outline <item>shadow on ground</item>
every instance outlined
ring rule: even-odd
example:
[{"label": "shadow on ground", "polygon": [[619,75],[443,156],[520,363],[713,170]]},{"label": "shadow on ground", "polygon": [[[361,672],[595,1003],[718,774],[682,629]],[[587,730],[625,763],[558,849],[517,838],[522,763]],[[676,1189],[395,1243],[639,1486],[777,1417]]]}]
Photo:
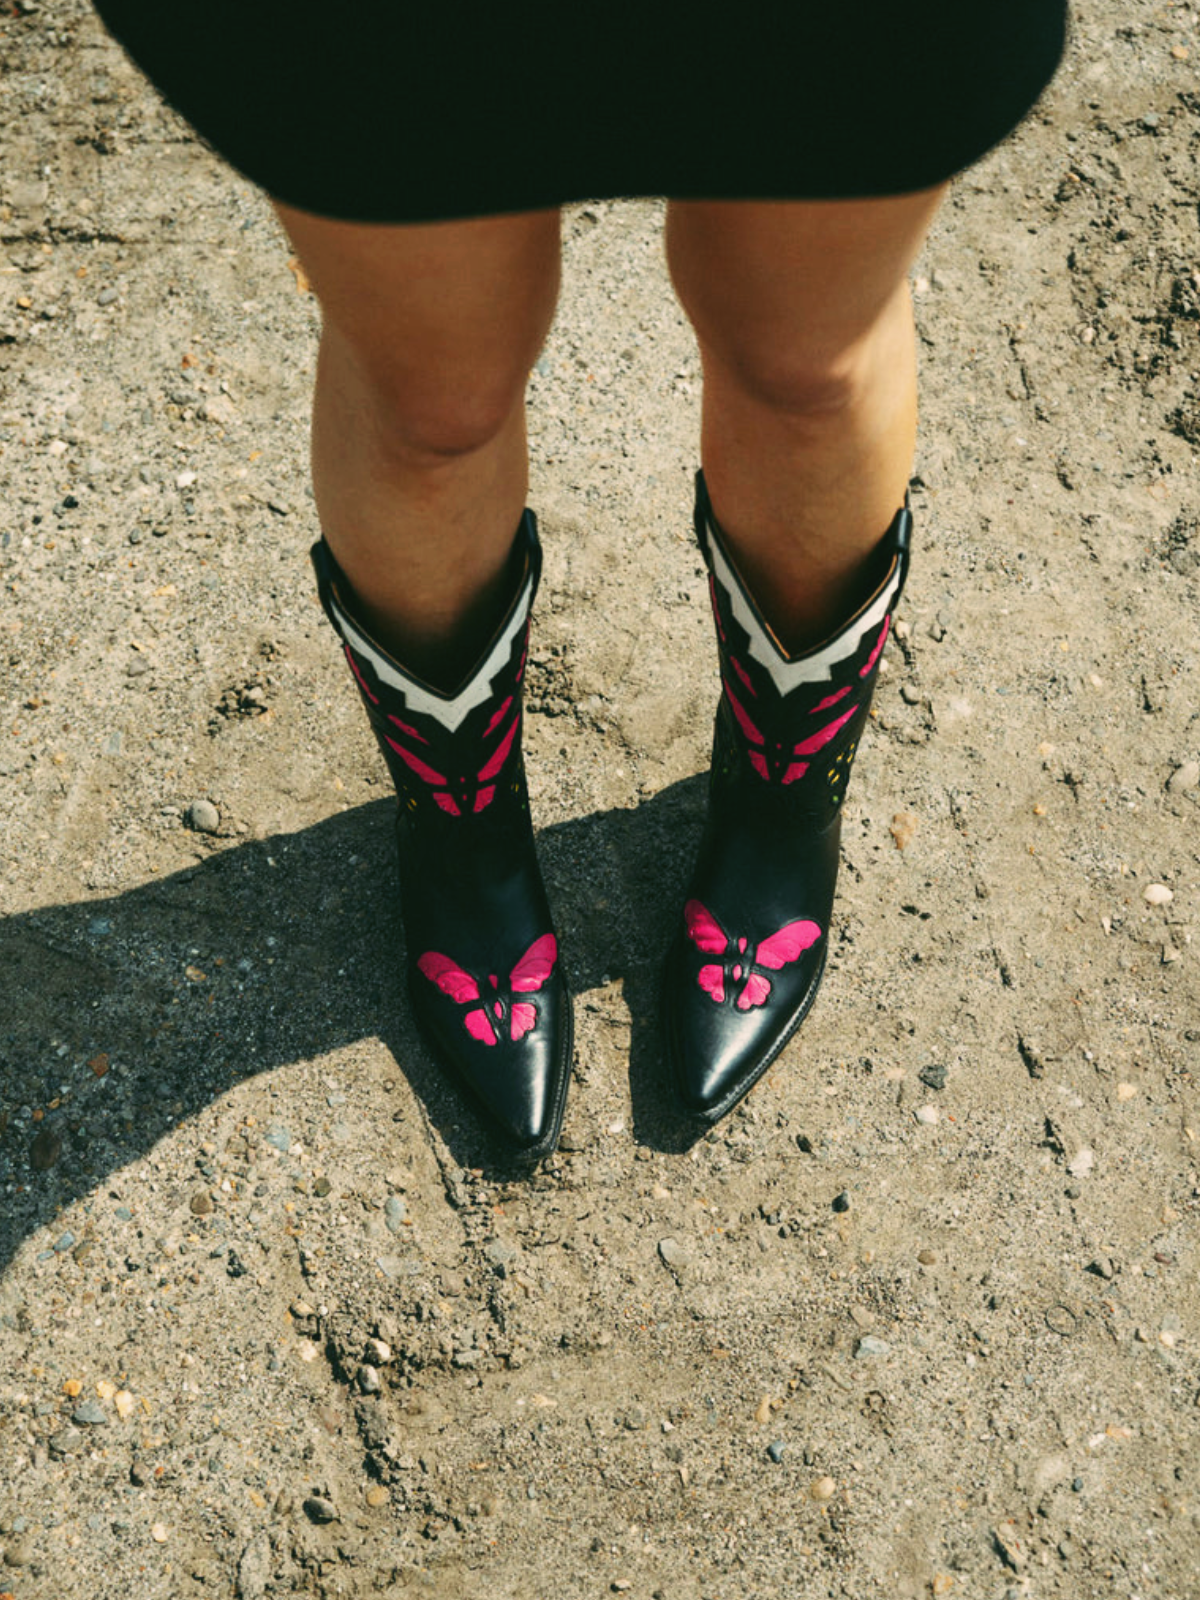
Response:
[{"label": "shadow on ground", "polygon": [[[341,813],[300,832],[229,846],[196,866],[113,897],[42,908],[0,921],[0,1191],[7,1196],[0,1219],[0,1269],[24,1238],[237,1082],[374,1037],[384,1041],[456,1162],[501,1176],[513,1165],[444,1079],[415,1031],[403,992],[403,942],[392,854],[390,800]],[[544,829],[539,847],[576,998],[603,984],[620,982],[631,1021],[630,1071],[635,1136],[655,1149],[680,1150],[691,1142],[662,1086],[657,1021],[657,980],[701,820],[704,780],[693,777],[633,809],[612,809]]]}]

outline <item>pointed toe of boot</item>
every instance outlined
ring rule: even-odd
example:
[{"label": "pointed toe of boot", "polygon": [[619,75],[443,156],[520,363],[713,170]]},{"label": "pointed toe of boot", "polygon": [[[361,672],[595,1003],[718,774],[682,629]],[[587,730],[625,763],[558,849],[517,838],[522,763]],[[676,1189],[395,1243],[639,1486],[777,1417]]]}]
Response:
[{"label": "pointed toe of boot", "polygon": [[739,978],[722,987],[713,977],[713,965],[696,959],[691,945],[681,937],[669,953],[664,976],[664,1038],[671,1080],[680,1108],[691,1121],[711,1126],[728,1114],[770,1068],[811,1007],[822,975],[826,945],[823,937],[781,984],[776,978],[762,1003],[750,1003],[757,998],[753,984]]},{"label": "pointed toe of boot", "polygon": [[573,1024],[570,994],[561,971],[557,971],[536,997],[536,1009],[530,1002],[516,1002],[525,1008],[514,1029],[511,1016],[490,1019],[482,1006],[470,1012],[432,989],[419,970],[410,984],[415,1015],[437,1059],[467,1093],[493,1132],[520,1155],[536,1161],[554,1151],[560,1135],[572,1065]]}]

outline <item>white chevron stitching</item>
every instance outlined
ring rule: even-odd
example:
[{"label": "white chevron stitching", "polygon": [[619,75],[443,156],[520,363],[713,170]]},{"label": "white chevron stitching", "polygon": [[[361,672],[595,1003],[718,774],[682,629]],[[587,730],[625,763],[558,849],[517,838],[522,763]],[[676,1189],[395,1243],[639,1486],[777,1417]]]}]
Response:
[{"label": "white chevron stitching", "polygon": [[331,599],[343,637],[355,652],[370,662],[380,681],[403,694],[407,709],[432,717],[451,733],[456,731],[473,709],[489,699],[492,680],[509,661],[514,640],[527,623],[531,603],[533,574],[530,569],[509,618],[496,638],[486,660],[473,675],[457,696],[443,696],[410,678],[355,625],[333,594]]},{"label": "white chevron stitching", "polygon": [[783,654],[751,604],[722,547],[718,531],[709,516],[705,521],[714,574],[728,598],[732,612],[749,637],[749,653],[769,674],[779,694],[783,696],[803,684],[832,681],[834,666],[857,653],[865,636],[880,624],[899,588],[902,563],[896,560],[888,580],[863,612],[822,647],[793,659]]}]

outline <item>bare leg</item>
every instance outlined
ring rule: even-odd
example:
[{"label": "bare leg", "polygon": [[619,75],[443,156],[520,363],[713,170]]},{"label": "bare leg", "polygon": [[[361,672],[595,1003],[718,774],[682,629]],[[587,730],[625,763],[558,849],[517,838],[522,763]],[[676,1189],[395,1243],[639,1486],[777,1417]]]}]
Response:
[{"label": "bare leg", "polygon": [[506,601],[505,567],[527,492],[524,386],[553,316],[559,278],[559,217],[556,211],[419,226],[357,225],[320,218],[280,206],[279,213],[321,301],[324,318],[314,406],[312,464],[315,495],[326,539],[354,590],[356,609],[377,638],[413,671],[451,688],[474,663],[479,647]]},{"label": "bare leg", "polygon": [[944,192],[942,188],[906,196],[843,202],[672,202],[667,221],[668,259],[678,295],[697,331],[704,371],[702,459],[713,507],[746,581],[786,650],[805,649],[843,621],[861,597],[865,563],[902,503],[911,466],[916,426],[915,340],[905,275]]}]

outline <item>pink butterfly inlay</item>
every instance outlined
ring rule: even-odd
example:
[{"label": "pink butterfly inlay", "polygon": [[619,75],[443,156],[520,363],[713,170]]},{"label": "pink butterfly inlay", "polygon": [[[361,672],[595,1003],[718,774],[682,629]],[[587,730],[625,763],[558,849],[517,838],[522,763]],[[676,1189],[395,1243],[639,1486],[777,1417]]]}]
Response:
[{"label": "pink butterfly inlay", "polygon": [[740,985],[734,1003],[738,1010],[745,1011],[764,1005],[771,994],[771,981],[755,967],[777,971],[796,960],[821,938],[821,927],[811,920],[801,919],[788,923],[753,947],[745,937],[731,939],[701,901],[693,899],[685,903],[684,914],[688,936],[702,954],[722,955],[723,962],[706,964],[700,968],[697,980],[700,988],[717,1004],[723,1004],[727,994]]},{"label": "pink butterfly inlay", "polygon": [[514,999],[514,995],[538,992],[552,974],[557,955],[557,944],[554,934],[546,934],[535,941],[513,967],[508,983],[501,985],[497,974],[489,974],[483,983],[445,955],[432,951],[424,953],[417,962],[419,970],[456,1003],[466,1005],[481,1001],[464,1015],[464,1025],[469,1035],[482,1044],[492,1046],[501,1041],[506,1033],[512,1042],[518,1042],[535,1027],[537,1009],[531,1002]]}]

